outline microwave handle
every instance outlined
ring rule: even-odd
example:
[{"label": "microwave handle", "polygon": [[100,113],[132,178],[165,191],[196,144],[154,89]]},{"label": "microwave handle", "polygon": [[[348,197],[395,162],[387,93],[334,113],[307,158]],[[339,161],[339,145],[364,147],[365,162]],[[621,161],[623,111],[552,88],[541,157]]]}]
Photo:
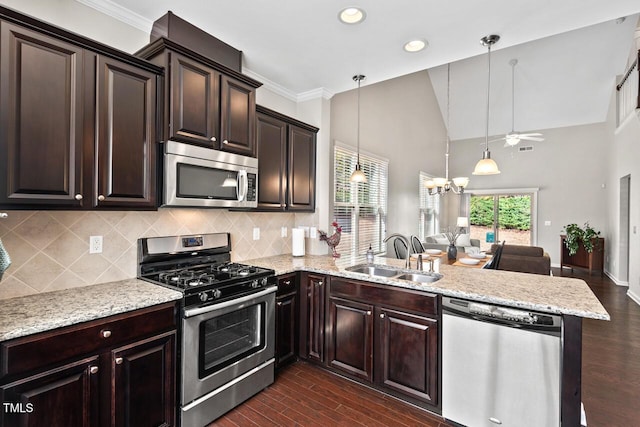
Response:
[{"label": "microwave handle", "polygon": [[248,186],[247,171],[245,170],[238,171],[237,188],[237,201],[244,201],[246,198],[248,190]]}]

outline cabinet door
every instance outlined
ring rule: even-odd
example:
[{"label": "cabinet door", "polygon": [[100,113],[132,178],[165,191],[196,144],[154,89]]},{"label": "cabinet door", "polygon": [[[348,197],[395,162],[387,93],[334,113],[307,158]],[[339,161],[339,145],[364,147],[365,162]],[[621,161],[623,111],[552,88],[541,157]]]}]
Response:
[{"label": "cabinet door", "polygon": [[378,330],[378,352],[376,356],[376,382],[391,392],[405,396],[434,405],[438,405],[438,320],[382,308],[376,314],[379,321]]},{"label": "cabinet door", "polygon": [[325,287],[326,277],[312,274],[308,274],[306,280],[303,284],[303,291],[300,296],[304,299],[304,307],[301,311],[301,336],[302,356],[318,362],[323,362],[324,358],[324,333]]},{"label": "cabinet door", "polygon": [[297,344],[297,328],[296,328],[298,312],[297,307],[297,298],[296,293],[292,293],[276,298],[276,368],[279,368],[295,360]]},{"label": "cabinet door", "polygon": [[289,159],[287,204],[290,211],[315,211],[315,177],[316,155],[316,133],[312,132],[290,124],[289,129]]},{"label": "cabinet door", "polygon": [[255,134],[256,122],[256,115],[255,88],[243,83],[228,76],[222,75],[220,81],[221,90],[220,99],[220,128],[221,142],[220,149],[238,154],[255,157],[256,153],[256,138]]},{"label": "cabinet door", "polygon": [[99,397],[99,368],[98,357],[89,358],[35,375],[0,387],[0,399],[4,405],[1,415],[2,421],[0,425],[8,426],[48,427],[55,426],[79,426],[90,427],[98,425]]},{"label": "cabinet door", "polygon": [[96,206],[123,207],[154,207],[156,200],[155,182],[156,146],[156,75],[99,55],[97,61],[97,165],[96,176],[98,193],[94,202]]},{"label": "cabinet door", "polygon": [[82,141],[83,135],[82,84],[83,50],[78,47],[3,21],[0,25],[0,112],[0,171],[0,204],[15,205],[54,205],[68,207],[82,207],[83,190],[82,185]]},{"label": "cabinet door", "polygon": [[170,106],[170,138],[201,145],[211,148],[218,148],[219,108],[219,73],[203,64],[190,60],[176,53],[171,53],[170,88],[171,95]]},{"label": "cabinet door", "polygon": [[272,210],[286,210],[287,170],[287,124],[283,121],[265,114],[257,113],[257,155],[260,171],[258,183],[258,208]]},{"label": "cabinet door", "polygon": [[373,371],[372,364],[373,322],[373,306],[335,297],[329,297],[329,318],[327,327],[328,343],[327,353],[329,366],[370,382],[373,380],[372,375]]},{"label": "cabinet door", "polygon": [[168,333],[113,350],[111,363],[113,388],[111,397],[112,407],[111,413],[115,414],[115,426],[140,426],[144,425],[163,426],[175,426],[175,342],[176,332]]}]

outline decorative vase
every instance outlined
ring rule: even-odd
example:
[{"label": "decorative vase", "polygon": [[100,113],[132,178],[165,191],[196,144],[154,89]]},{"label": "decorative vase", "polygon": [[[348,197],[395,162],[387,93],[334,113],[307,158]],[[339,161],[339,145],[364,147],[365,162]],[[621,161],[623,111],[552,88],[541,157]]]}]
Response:
[{"label": "decorative vase", "polygon": [[455,260],[457,257],[457,249],[455,245],[451,244],[450,244],[447,251],[447,255],[449,260]]}]

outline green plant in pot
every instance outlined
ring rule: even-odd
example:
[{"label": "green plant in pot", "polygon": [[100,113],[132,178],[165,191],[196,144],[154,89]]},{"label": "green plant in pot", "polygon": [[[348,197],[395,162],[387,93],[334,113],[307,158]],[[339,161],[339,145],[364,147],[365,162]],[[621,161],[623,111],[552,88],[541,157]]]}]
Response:
[{"label": "green plant in pot", "polygon": [[588,254],[594,251],[594,241],[596,242],[596,246],[599,246],[599,240],[593,240],[600,236],[600,231],[597,231],[586,222],[583,228],[574,223],[564,226],[563,231],[566,235],[564,243],[568,250],[570,256],[576,255],[581,243]]}]

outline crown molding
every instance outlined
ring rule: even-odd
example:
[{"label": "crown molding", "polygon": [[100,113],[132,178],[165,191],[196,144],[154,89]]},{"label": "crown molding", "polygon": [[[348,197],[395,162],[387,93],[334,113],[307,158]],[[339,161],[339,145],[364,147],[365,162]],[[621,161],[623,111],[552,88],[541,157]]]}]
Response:
[{"label": "crown molding", "polygon": [[335,94],[323,88],[315,89],[300,93],[296,93],[273,81],[249,69],[243,67],[242,73],[250,77],[263,83],[263,87],[289,100],[297,103],[320,98],[330,99]]},{"label": "crown molding", "polygon": [[328,100],[333,97],[334,93],[324,88],[318,88],[312,90],[300,93],[297,96],[297,102],[301,102],[319,98],[327,99]]},{"label": "crown molding", "polygon": [[74,0],[77,2],[87,6],[140,30],[148,34],[150,33],[154,22],[140,15],[109,0]]}]

